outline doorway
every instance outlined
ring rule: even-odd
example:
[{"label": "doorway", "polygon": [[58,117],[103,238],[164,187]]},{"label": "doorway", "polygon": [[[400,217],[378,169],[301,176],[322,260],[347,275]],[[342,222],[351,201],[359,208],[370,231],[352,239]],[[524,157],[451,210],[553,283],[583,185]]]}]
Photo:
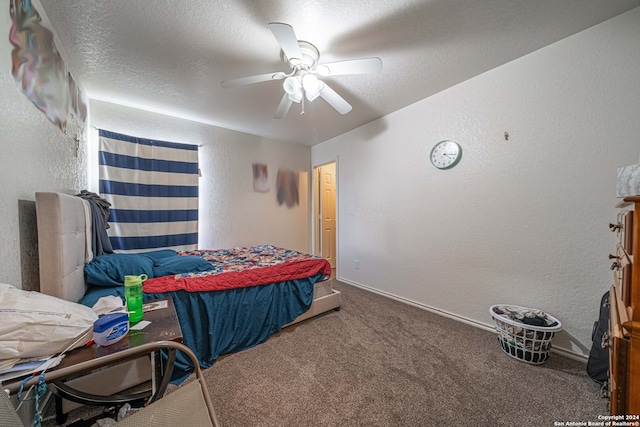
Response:
[{"label": "doorway", "polygon": [[315,254],[319,255],[327,259],[331,265],[332,269],[332,277],[335,278],[337,266],[336,242],[337,238],[337,208],[336,200],[337,196],[336,163],[334,162],[314,168],[314,187],[315,203],[314,214],[315,244]]}]

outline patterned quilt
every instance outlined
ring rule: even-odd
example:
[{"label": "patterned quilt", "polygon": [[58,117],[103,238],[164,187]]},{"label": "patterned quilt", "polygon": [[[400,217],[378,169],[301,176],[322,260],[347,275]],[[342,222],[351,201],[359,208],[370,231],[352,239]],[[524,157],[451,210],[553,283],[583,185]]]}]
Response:
[{"label": "patterned quilt", "polygon": [[318,274],[331,275],[331,266],[326,259],[312,255],[267,245],[228,249],[188,251],[179,253],[183,256],[201,256],[213,266],[213,270],[204,272],[179,274],[171,276],[158,277],[146,280],[143,287],[145,293],[158,293],[182,290],[190,292],[222,290],[263,285],[310,277]]}]

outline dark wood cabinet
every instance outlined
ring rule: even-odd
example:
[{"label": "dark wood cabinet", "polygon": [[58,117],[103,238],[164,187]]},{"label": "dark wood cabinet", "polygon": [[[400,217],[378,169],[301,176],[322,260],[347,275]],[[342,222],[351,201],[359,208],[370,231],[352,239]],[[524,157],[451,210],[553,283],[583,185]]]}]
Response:
[{"label": "dark wood cabinet", "polygon": [[622,203],[618,205],[619,211],[617,223],[610,225],[611,229],[619,235],[615,253],[610,255],[614,277],[614,283],[610,290],[610,302],[611,316],[608,341],[610,349],[609,387],[610,411],[612,415],[640,414],[640,265],[634,262],[634,249],[640,247],[640,224],[638,220],[640,213],[640,196],[625,197]]}]

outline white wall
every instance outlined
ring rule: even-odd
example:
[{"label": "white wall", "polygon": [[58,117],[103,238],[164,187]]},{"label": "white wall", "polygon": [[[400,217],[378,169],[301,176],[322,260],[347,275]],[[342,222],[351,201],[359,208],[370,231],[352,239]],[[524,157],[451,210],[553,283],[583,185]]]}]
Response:
[{"label": "white wall", "polygon": [[34,289],[33,277],[29,277],[28,271],[37,261],[37,247],[35,243],[35,209],[32,205],[29,212],[19,211],[20,201],[35,201],[35,191],[58,191],[73,194],[86,187],[86,146],[83,140],[76,158],[73,130],[66,135],[35,107],[19,89],[11,75],[11,58],[12,46],[9,42],[11,23],[8,2],[0,14],[0,115],[0,240],[0,282],[28,289]]},{"label": "white wall", "polygon": [[[554,346],[585,355],[591,346],[591,327],[597,318],[599,299],[613,281],[608,255],[616,245],[607,224],[615,219],[616,168],[637,162],[640,149],[640,80],[640,7],[625,14],[479,76],[311,149],[313,166],[338,158],[338,278],[458,316],[466,320],[492,326],[489,306],[504,302],[543,309],[562,320],[565,330],[554,340]],[[431,146],[443,139],[458,140],[464,151],[459,166],[442,172],[428,164]],[[506,130],[511,136],[506,142],[503,135]]]},{"label": "white wall", "polygon": [[[253,245],[266,243],[306,252],[310,251],[309,224],[309,189],[310,147],[272,140],[196,122],[100,101],[91,100],[91,123],[92,127],[139,137],[200,145],[199,154],[202,177],[200,181],[199,247],[205,249]],[[278,204],[276,197],[276,177],[279,168],[300,172],[300,204],[291,208]],[[267,164],[271,191],[265,193],[253,192],[252,163]],[[92,139],[97,135],[97,131],[91,130]]]}]

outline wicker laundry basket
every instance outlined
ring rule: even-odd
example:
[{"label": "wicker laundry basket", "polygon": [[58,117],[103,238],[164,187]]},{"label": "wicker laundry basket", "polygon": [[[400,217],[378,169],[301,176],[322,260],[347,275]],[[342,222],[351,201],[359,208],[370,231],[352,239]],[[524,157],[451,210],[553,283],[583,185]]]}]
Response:
[{"label": "wicker laundry basket", "polygon": [[[499,342],[503,351],[513,358],[532,364],[542,364],[548,359],[551,346],[551,341],[555,334],[562,329],[561,322],[549,314],[529,308],[504,304],[492,305],[489,311],[495,322]],[[544,320],[540,326],[525,323],[520,320],[511,318],[508,313],[516,311],[524,312],[534,311],[542,314]]]}]

